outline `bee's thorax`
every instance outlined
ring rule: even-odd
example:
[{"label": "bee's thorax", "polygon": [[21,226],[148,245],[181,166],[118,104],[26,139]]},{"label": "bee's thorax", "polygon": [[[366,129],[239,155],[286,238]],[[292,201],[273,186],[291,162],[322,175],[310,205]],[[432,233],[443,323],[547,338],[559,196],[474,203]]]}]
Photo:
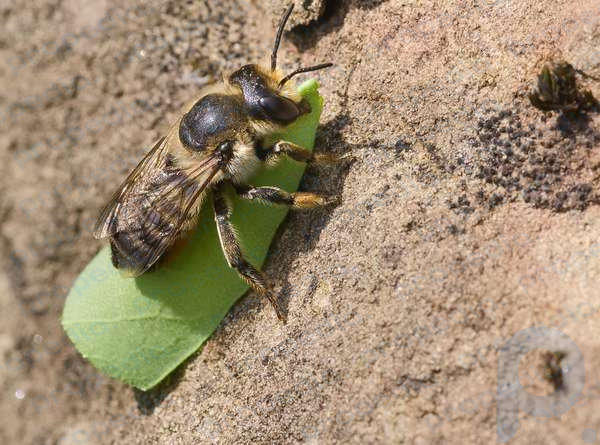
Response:
[{"label": "bee's thorax", "polygon": [[260,169],[262,162],[257,156],[253,145],[241,142],[237,142],[233,147],[232,156],[224,167],[223,170],[223,179],[227,179],[237,183],[243,183],[247,181]]},{"label": "bee's thorax", "polygon": [[208,94],[199,99],[183,117],[179,127],[179,138],[186,147],[197,152],[201,152],[212,146],[217,146],[228,140],[234,140],[239,130],[247,125],[248,119],[244,106],[236,96],[224,94]]}]

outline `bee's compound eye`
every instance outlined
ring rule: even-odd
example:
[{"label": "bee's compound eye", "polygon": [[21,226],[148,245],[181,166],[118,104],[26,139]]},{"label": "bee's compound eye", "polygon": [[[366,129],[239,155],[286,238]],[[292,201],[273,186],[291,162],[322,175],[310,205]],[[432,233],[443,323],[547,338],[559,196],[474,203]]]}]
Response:
[{"label": "bee's compound eye", "polygon": [[300,114],[300,111],[295,103],[289,99],[272,95],[274,96],[267,96],[260,98],[259,103],[262,108],[269,118],[279,123],[287,124],[292,122],[297,119]]}]

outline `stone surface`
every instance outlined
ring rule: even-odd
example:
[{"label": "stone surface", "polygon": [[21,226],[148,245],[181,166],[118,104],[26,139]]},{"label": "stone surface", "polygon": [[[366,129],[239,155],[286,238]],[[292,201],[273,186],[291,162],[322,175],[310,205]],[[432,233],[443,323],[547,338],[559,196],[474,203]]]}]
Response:
[{"label": "stone surface", "polygon": [[[545,59],[562,58],[597,78],[600,74],[599,1],[531,1],[343,1],[311,2],[307,12],[299,8],[281,47],[280,60],[285,71],[329,60],[336,66],[317,74],[327,101],[317,145],[322,151],[351,154],[355,161],[337,166],[310,166],[301,189],[341,195],[338,208],[291,214],[274,243],[264,270],[282,290],[282,301],[289,309],[289,324],[281,326],[266,303],[251,293],[237,304],[205,347],[158,389],[144,394],[98,375],[67,342],[59,323],[64,295],[78,273],[102,245],[89,235],[96,215],[114,189],[200,87],[243,64],[268,58],[283,2],[154,2],[137,7],[133,1],[85,3],[42,0],[2,4],[0,120],[0,263],[10,291],[0,299],[3,361],[0,365],[0,444],[82,443],[131,444],[261,444],[284,443],[337,444],[456,444],[495,443],[497,362],[501,346],[518,331],[537,325],[556,326],[574,340],[585,358],[585,385],[581,401],[562,416],[542,420],[523,418],[512,444],[577,444],[586,428],[600,430],[599,373],[600,210],[598,206],[600,146],[598,113],[574,122],[530,108],[526,96]],[[600,83],[581,78],[582,84],[600,97]]]}]

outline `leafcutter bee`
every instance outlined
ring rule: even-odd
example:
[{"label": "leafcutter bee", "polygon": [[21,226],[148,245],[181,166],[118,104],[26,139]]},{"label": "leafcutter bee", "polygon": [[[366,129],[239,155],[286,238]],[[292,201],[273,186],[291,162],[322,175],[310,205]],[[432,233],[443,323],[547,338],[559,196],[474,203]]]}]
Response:
[{"label": "leafcutter bee", "polygon": [[555,389],[560,389],[563,385],[563,377],[564,379],[563,370],[561,365],[561,361],[565,358],[567,354],[562,351],[546,351],[543,357],[544,362],[543,369],[543,376],[545,380],[549,381],[553,385]]},{"label": "leafcutter bee", "polygon": [[280,320],[284,320],[271,287],[263,274],[244,258],[236,232],[230,221],[232,210],[225,188],[233,189],[241,198],[296,208],[306,208],[328,204],[334,200],[316,194],[303,192],[289,193],[275,187],[253,187],[247,182],[260,167],[284,155],[301,162],[332,159],[326,155],[316,155],[302,147],[282,140],[266,147],[264,142],[268,136],[280,131],[311,110],[309,104],[301,98],[291,80],[296,74],[323,69],[333,64],[327,63],[298,69],[286,75],[277,69],[277,52],[285,25],[293,9],[291,4],[284,13],[278,27],[269,67],[253,64],[243,66],[225,78],[223,83],[208,87],[157,143],[129,175],[101,213],[93,232],[95,239],[109,238],[114,266],[133,276],[139,276],[156,264],[174,244],[197,225],[199,211],[204,200],[211,198],[221,246],[227,262],[259,294],[268,298]]},{"label": "leafcutter bee", "polygon": [[580,70],[575,68],[569,63],[561,61],[559,62],[551,62],[545,65],[538,76],[536,85],[532,92],[528,94],[531,104],[542,111],[558,111],[575,114],[587,111],[598,106],[598,102],[589,90],[583,90],[578,86],[576,74],[592,79],[599,80],[587,74]]}]

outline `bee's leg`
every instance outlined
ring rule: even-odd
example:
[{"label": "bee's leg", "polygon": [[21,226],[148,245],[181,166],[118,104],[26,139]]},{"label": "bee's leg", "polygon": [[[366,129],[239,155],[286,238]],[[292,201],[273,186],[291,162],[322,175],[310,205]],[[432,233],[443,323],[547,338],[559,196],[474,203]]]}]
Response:
[{"label": "bee's leg", "polygon": [[247,185],[236,185],[235,187],[238,194],[242,199],[255,200],[268,204],[273,204],[286,205],[292,208],[303,209],[332,204],[339,202],[339,198],[331,198],[308,192],[298,192],[290,193],[276,187],[271,187],[265,186],[259,187],[255,187]]},{"label": "bee's leg", "polygon": [[333,154],[323,153],[313,153],[313,152],[293,143],[285,141],[278,141],[272,146],[264,150],[263,152],[266,158],[274,158],[282,155],[286,155],[292,159],[301,162],[311,162],[334,163],[349,157],[347,156],[338,156]]},{"label": "bee's leg", "polygon": [[276,296],[272,291],[263,274],[248,262],[244,259],[240,246],[235,229],[230,221],[231,209],[221,190],[217,188],[213,194],[213,202],[218,233],[222,249],[228,265],[237,271],[240,275],[258,294],[267,298],[275,310],[278,318],[285,323],[286,319],[279,307]]}]

